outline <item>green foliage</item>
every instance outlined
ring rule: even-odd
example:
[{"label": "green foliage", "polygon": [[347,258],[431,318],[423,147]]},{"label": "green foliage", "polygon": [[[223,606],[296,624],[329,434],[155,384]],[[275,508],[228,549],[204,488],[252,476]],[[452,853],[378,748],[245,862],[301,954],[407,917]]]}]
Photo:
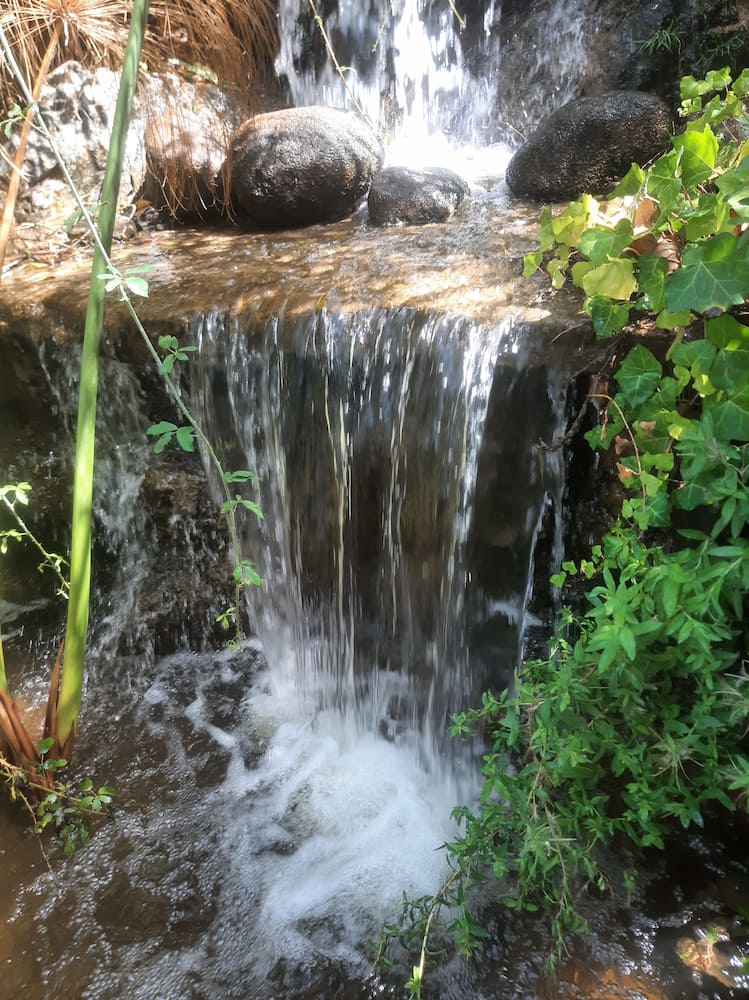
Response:
[{"label": "green foliage", "polygon": [[[546,914],[552,934],[551,964],[566,948],[570,935],[586,929],[577,901],[584,890],[606,891],[607,881],[598,859],[603,845],[662,849],[674,828],[703,824],[706,810],[749,808],[749,695],[747,605],[749,578],[749,286],[749,142],[734,138],[736,119],[743,123],[749,70],[733,81],[727,69],[682,81],[682,112],[691,119],[670,150],[645,170],[634,164],[605,207],[587,194],[556,215],[547,207],[540,216],[539,251],[526,257],[524,273],[544,265],[554,288],[569,280],[585,292],[584,306],[599,337],[610,336],[632,318],[676,333],[661,360],[641,343],[629,350],[616,373],[613,394],[595,394],[604,404],[602,420],[585,436],[593,449],[616,449],[616,467],[625,490],[620,516],[585,560],[565,562],[551,582],[562,588],[573,576],[587,582],[583,607],[564,608],[547,657],[522,664],[511,690],[485,694],[480,707],[455,717],[450,731],[457,737],[486,736],[479,804],[454,810],[462,831],[446,848],[451,866],[450,889],[438,899],[456,915],[451,926],[463,951],[481,942],[480,926],[468,911],[472,887],[484,877],[497,879],[496,895],[508,908]],[[416,928],[428,939],[422,916],[435,910],[436,898],[420,903]],[[423,959],[411,995],[423,985]],[[631,871],[621,888],[631,894]]]},{"label": "green foliage", "polygon": [[14,103],[8,111],[8,117],[0,122],[0,126],[6,139],[10,138],[14,129],[21,126],[23,123],[25,112],[18,103]]},{"label": "green foliage", "polygon": [[58,582],[58,593],[65,597],[69,589],[69,582],[64,574],[68,567],[68,561],[58,554],[48,551],[30,529],[17,510],[18,505],[28,506],[28,495],[33,487],[26,481],[15,484],[10,484],[0,487],[0,501],[10,513],[16,526],[0,531],[0,554],[5,554],[8,549],[8,542],[12,540],[18,542],[29,541],[43,557],[38,566],[39,573],[50,569],[55,575]]},{"label": "green foliage", "polygon": [[670,19],[646,38],[638,41],[639,49],[649,55],[654,55],[661,52],[670,53],[678,52],[681,48],[682,42],[682,27],[679,19]]},{"label": "green foliage", "polygon": [[67,760],[60,758],[51,758],[47,756],[54,743],[53,737],[49,737],[38,744],[39,759],[30,771],[13,764],[0,753],[0,772],[11,800],[21,802],[33,816],[35,833],[40,834],[47,830],[54,830],[61,841],[64,854],[68,855],[89,842],[91,837],[90,826],[91,819],[111,814],[115,790],[107,785],[96,788],[90,778],[83,779],[76,786],[60,780],[60,772],[67,767]]},{"label": "green foliage", "polygon": [[749,69],[733,80],[727,69],[710,73],[704,81],[685,76],[681,85],[681,115],[688,119],[684,131],[672,139],[672,148],[644,170],[635,163],[604,204],[586,195],[554,216],[549,206],[541,215],[539,233],[540,251],[526,255],[523,274],[529,275],[543,265],[557,289],[568,279],[586,294],[584,305],[599,336],[608,337],[636,315],[653,312],[659,325],[667,329],[687,326],[697,314],[742,304],[749,284],[749,235],[744,230],[749,218],[749,142],[734,137],[737,123],[747,125],[745,103],[749,82]]}]

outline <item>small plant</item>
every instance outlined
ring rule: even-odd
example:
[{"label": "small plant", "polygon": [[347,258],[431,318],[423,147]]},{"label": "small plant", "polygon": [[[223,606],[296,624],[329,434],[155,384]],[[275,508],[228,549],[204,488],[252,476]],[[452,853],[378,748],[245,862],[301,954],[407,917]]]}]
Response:
[{"label": "small plant", "polygon": [[55,742],[50,736],[37,745],[38,760],[25,769],[13,763],[0,752],[0,775],[4,780],[11,801],[20,801],[30,813],[37,835],[51,828],[56,832],[63,846],[63,853],[68,855],[89,842],[91,836],[89,826],[92,818],[100,818],[111,813],[115,790],[107,785],[95,789],[91,778],[83,779],[76,787],[59,779],[60,772],[67,767],[67,760],[47,757]]},{"label": "small plant", "polygon": [[681,50],[683,29],[680,20],[676,18],[668,21],[646,38],[637,42],[640,50],[649,55],[654,55],[662,52],[673,53]]}]

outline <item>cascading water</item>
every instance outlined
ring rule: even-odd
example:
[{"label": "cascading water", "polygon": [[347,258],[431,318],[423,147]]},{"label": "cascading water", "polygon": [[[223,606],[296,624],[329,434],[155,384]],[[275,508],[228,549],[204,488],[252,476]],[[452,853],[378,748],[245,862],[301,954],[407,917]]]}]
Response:
[{"label": "cascading water", "polygon": [[255,469],[265,521],[246,525],[244,556],[256,559],[265,587],[253,596],[252,621],[272,663],[288,662],[307,699],[313,690],[322,708],[336,708],[358,728],[387,733],[421,731],[434,754],[434,732],[444,732],[446,716],[479,695],[482,678],[470,677],[465,598],[469,580],[468,543],[483,426],[498,355],[516,347],[511,320],[489,330],[455,319],[384,310],[348,317],[325,313],[294,323],[271,322],[262,337],[254,338],[224,315],[205,316],[196,326],[205,383],[201,404],[212,439],[233,441],[228,460],[235,467]]},{"label": "cascading water", "polygon": [[[324,46],[309,0],[279,0],[280,49],[275,70],[285,80],[294,105],[325,104],[350,108],[355,100],[386,137],[391,161],[430,165],[451,163],[478,177],[483,169],[496,173],[497,163],[505,161],[519,134],[534,126],[543,115],[577,95],[588,58],[585,40],[595,28],[596,0],[535,0],[530,11],[516,5],[498,0],[464,3],[459,0],[393,0],[366,3],[350,0],[316,6],[343,73],[339,73]],[[485,155],[477,157],[479,148],[490,146],[493,168]],[[512,27],[505,33],[503,17]],[[514,40],[508,47],[506,34]]]}]

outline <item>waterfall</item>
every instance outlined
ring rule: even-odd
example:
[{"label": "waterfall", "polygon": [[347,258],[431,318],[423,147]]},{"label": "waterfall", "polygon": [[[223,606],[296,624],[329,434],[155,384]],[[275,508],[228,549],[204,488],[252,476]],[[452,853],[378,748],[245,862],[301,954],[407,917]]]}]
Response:
[{"label": "waterfall", "polygon": [[317,4],[344,80],[327,52],[308,0],[279,0],[280,50],[276,60],[276,72],[287,84],[292,102],[298,106],[318,103],[351,108],[353,99],[380,129],[390,147],[391,160],[430,158],[437,164],[456,147],[475,156],[475,148],[517,142],[517,134],[536,124],[545,113],[578,95],[588,58],[584,40],[595,30],[596,0],[535,0],[524,7],[495,0],[467,3],[460,0],[338,0],[337,4]]},{"label": "waterfall", "polygon": [[[491,394],[513,397],[497,368],[502,357],[514,358],[519,346],[512,318],[490,328],[450,316],[434,316],[401,309],[339,315],[325,311],[296,320],[275,319],[254,330],[247,320],[216,312],[194,320],[192,332],[200,349],[200,364],[194,381],[210,440],[223,442],[227,466],[255,471],[256,495],[265,519],[243,519],[243,557],[253,559],[265,585],[250,592],[252,626],[263,646],[277,684],[295,690],[311,711],[335,710],[353,731],[378,732],[390,740],[419,737],[420,753],[439,769],[447,717],[475,702],[491,677],[472,663],[470,602],[475,591],[473,563],[497,550],[489,523],[472,537],[479,467],[492,459],[481,454]],[[518,523],[502,525],[505,546],[517,550],[503,581],[503,600],[514,601],[519,611],[505,624],[505,665],[511,671],[517,661],[535,539],[547,500],[548,474],[535,475],[535,458],[528,469],[513,470],[523,481],[506,490],[521,506],[507,513]],[[496,520],[496,496],[484,501],[483,521]],[[562,476],[557,468],[551,478],[558,492]],[[538,428],[534,417],[522,440]]]}]

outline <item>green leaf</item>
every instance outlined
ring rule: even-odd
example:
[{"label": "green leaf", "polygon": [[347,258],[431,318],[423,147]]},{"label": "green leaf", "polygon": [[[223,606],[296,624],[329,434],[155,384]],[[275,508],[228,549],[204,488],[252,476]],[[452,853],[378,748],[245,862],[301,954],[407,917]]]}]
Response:
[{"label": "green leaf", "polygon": [[724,315],[708,320],[706,324],[706,338],[717,347],[727,350],[749,350],[749,327],[741,323],[732,316],[728,315]]},{"label": "green leaf", "polygon": [[180,448],[184,451],[190,452],[194,451],[195,445],[195,432],[193,427],[189,425],[180,426],[176,431],[176,438]]},{"label": "green leaf", "polygon": [[255,478],[255,473],[249,470],[238,470],[231,472],[225,472],[223,475],[224,482],[229,483],[246,482]]},{"label": "green leaf", "polygon": [[688,343],[680,343],[672,350],[672,359],[674,363],[689,369],[692,377],[696,374],[709,374],[716,357],[716,351],[713,345],[704,340],[696,340]]},{"label": "green leaf", "polygon": [[666,308],[672,312],[691,310],[697,312],[704,312],[712,308],[724,309],[743,302],[749,288],[749,264],[745,248],[733,234],[720,233],[703,243],[688,248],[684,254],[682,266],[666,278]]},{"label": "green leaf", "polygon": [[148,297],[149,289],[148,282],[144,279],[138,276],[129,275],[125,275],[124,280],[124,285],[134,294],[140,297]]},{"label": "green leaf", "polygon": [[710,236],[721,231],[730,231],[734,228],[729,205],[724,199],[712,193],[708,193],[701,196],[697,204],[695,212],[688,216],[685,227],[682,232],[688,242],[693,243]]},{"label": "green leaf", "polygon": [[681,151],[680,162],[682,181],[687,188],[691,190],[711,176],[715,167],[718,145],[718,141],[709,125],[706,125],[702,131],[687,131],[674,137],[672,141],[674,148]]},{"label": "green leaf", "polygon": [[551,206],[547,205],[543,210],[539,218],[539,229],[538,233],[540,249],[542,253],[552,249],[556,242],[554,233],[552,227],[552,215]]},{"label": "green leaf", "polygon": [[157,454],[161,454],[169,443],[173,435],[172,432],[163,435],[163,436],[158,439],[154,445],[154,452]]},{"label": "green leaf", "polygon": [[169,375],[173,369],[175,362],[176,354],[169,354],[160,361],[159,368],[160,372],[165,375]]},{"label": "green leaf", "polygon": [[597,202],[589,195],[583,195],[579,200],[571,202],[563,212],[551,218],[550,225],[556,242],[570,246],[577,244],[582,233],[587,227],[589,217],[593,208],[597,207]]},{"label": "green leaf", "polygon": [[560,260],[556,258],[552,258],[548,263],[546,269],[551,279],[553,288],[557,290],[561,289],[564,285],[566,278],[566,262]]},{"label": "green leaf", "polygon": [[262,586],[262,579],[254,568],[254,564],[249,560],[243,560],[238,564],[234,566],[233,573],[233,577],[236,582],[241,585]]},{"label": "green leaf", "polygon": [[594,268],[595,265],[589,261],[578,260],[571,267],[570,272],[573,283],[576,287],[582,288],[582,282],[585,275]]},{"label": "green leaf", "polygon": [[661,311],[665,303],[664,298],[665,279],[668,269],[668,263],[664,258],[649,254],[641,254],[636,263],[636,267],[639,290],[644,298],[642,306],[656,313]]},{"label": "green leaf", "polygon": [[633,261],[624,259],[617,259],[601,265],[588,272],[582,279],[582,287],[586,294],[591,297],[599,295],[618,300],[629,300],[636,287],[636,281],[633,271]]},{"label": "green leaf", "polygon": [[171,432],[173,433],[177,430],[177,426],[173,423],[168,421],[162,421],[152,425],[148,428],[146,433],[150,435],[159,435]]},{"label": "green leaf", "polygon": [[656,326],[661,329],[672,330],[686,327],[693,319],[693,314],[689,310],[674,313],[664,309],[660,312],[656,318]]},{"label": "green leaf", "polygon": [[719,402],[706,401],[706,406],[713,419],[714,430],[717,437],[723,440],[749,441],[749,390],[733,398]]},{"label": "green leaf", "polygon": [[611,257],[617,257],[633,240],[633,231],[631,222],[627,218],[619,220],[614,229],[597,226],[586,230],[581,234],[578,244],[578,249],[596,265],[603,264]]},{"label": "green leaf", "polygon": [[522,277],[529,277],[535,273],[541,265],[543,257],[542,251],[530,252],[525,254],[523,260],[523,264]]},{"label": "green leaf", "polygon": [[176,349],[180,346],[177,338],[171,335],[162,335],[158,337],[158,345],[162,350],[166,350],[170,351]]},{"label": "green leaf", "polygon": [[682,183],[677,174],[678,160],[678,152],[674,150],[655,161],[647,175],[646,186],[648,196],[658,203],[660,211],[659,222],[673,211],[681,199],[682,189]]},{"label": "green leaf", "polygon": [[596,336],[602,338],[610,336],[624,327],[629,320],[630,306],[625,304],[617,304],[604,296],[594,296],[586,301],[585,309],[591,317]]},{"label": "green leaf", "polygon": [[637,344],[629,353],[618,370],[615,377],[619,385],[624,402],[631,407],[637,407],[651,397],[658,387],[662,373],[662,366],[650,351]]},{"label": "green leaf", "polygon": [[630,168],[614,189],[609,195],[609,199],[637,195],[640,191],[642,187],[645,175],[641,167],[635,163],[632,163]]},{"label": "green leaf", "polygon": [[744,156],[737,167],[727,171],[721,176],[717,178],[715,183],[725,200],[739,217],[745,219],[749,218],[749,156]]},{"label": "green leaf", "polygon": [[708,91],[721,91],[728,87],[731,82],[731,72],[729,67],[725,67],[718,70],[711,70],[706,74],[705,81]]}]

